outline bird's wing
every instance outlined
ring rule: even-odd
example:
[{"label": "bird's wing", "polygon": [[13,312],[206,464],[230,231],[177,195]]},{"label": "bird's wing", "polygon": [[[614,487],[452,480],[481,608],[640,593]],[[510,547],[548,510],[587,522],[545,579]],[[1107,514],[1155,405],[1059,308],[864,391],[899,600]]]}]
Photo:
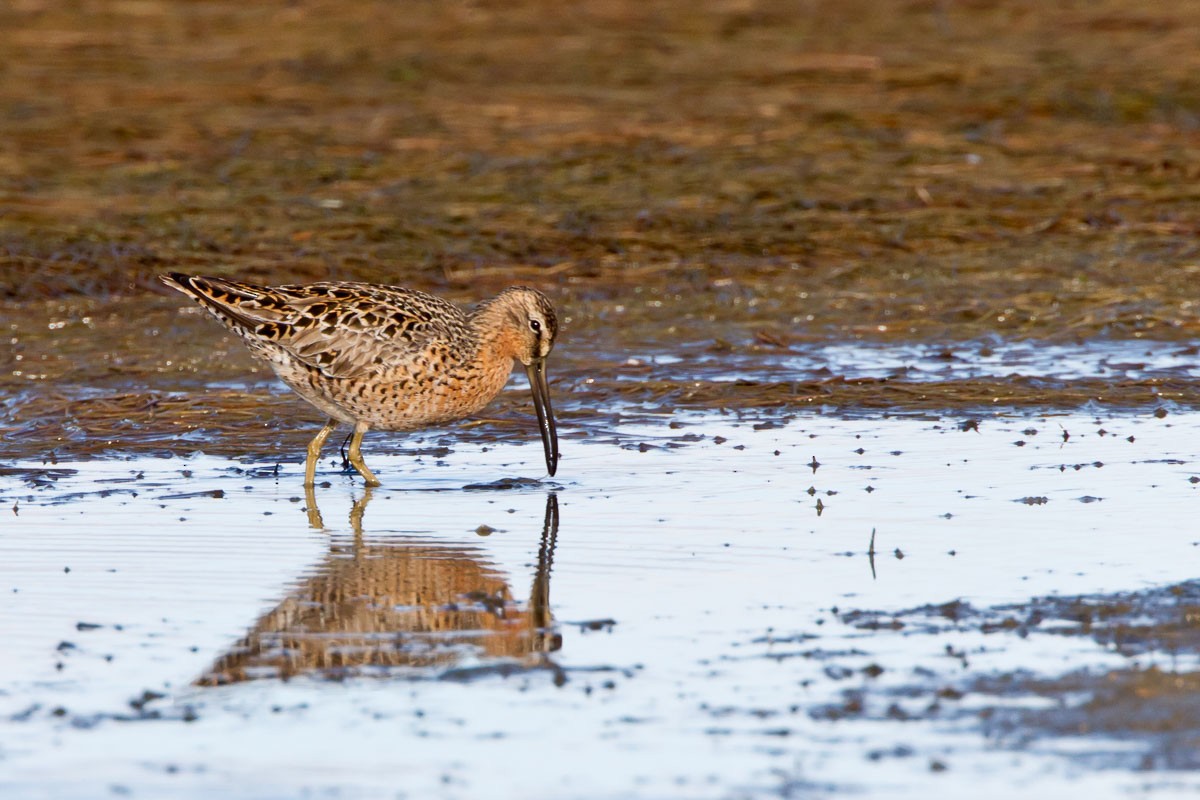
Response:
[{"label": "bird's wing", "polygon": [[279,347],[300,361],[333,378],[351,378],[411,359],[429,347],[437,338],[447,336],[447,322],[463,317],[458,307],[425,293],[393,287],[348,283],[325,283],[264,287],[216,278],[173,275],[163,277],[164,282],[188,294],[243,338]]}]

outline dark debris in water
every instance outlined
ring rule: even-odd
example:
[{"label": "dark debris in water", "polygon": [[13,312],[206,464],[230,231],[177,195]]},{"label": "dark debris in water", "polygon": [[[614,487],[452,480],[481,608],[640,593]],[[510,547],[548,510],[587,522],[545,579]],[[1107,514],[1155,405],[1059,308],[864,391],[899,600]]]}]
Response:
[{"label": "dark debris in water", "polygon": [[560,686],[565,684],[567,680],[566,670],[550,660],[542,663],[528,664],[507,662],[467,667],[457,667],[445,670],[438,675],[438,680],[451,682],[466,683],[498,677],[503,678],[549,672],[555,684]]},{"label": "dark debris in water", "polygon": [[213,498],[220,499],[226,496],[225,490],[221,489],[208,490],[162,495],[156,498],[159,500],[171,500],[201,498]]},{"label": "dark debris in water", "polygon": [[75,475],[78,471],[74,469],[60,468],[11,467],[0,467],[0,476],[11,476],[19,478],[31,488],[45,488],[53,486],[60,479]]},{"label": "dark debris in water", "polygon": [[91,492],[74,492],[53,495],[52,499],[43,502],[51,506],[105,498],[116,495],[124,495],[135,499],[140,493],[134,489],[114,489],[110,488]]},{"label": "dark debris in water", "polygon": [[463,491],[495,491],[527,489],[561,488],[556,484],[535,479],[522,477],[504,477],[491,482],[470,484],[463,486]]},{"label": "dark debris in water", "polygon": [[617,623],[616,620],[608,618],[595,619],[569,622],[563,622],[565,624],[577,626],[580,632],[599,631],[610,632]]},{"label": "dark debris in water", "polygon": [[[982,734],[1000,744],[1024,749],[1032,740],[1089,737],[1089,747],[1066,749],[1089,766],[1129,769],[1200,769],[1200,671],[1194,666],[1200,652],[1200,580],[1157,589],[1119,594],[1035,598],[1028,602],[981,609],[960,600],[895,612],[838,611],[840,621],[855,628],[904,636],[950,637],[956,634],[977,633],[992,636],[1087,638],[1106,651],[1128,659],[1119,666],[1075,668],[1061,675],[1040,674],[1027,669],[974,671],[970,652],[946,644],[946,655],[959,666],[952,669],[924,667],[914,673],[917,680],[878,689],[866,683],[844,691],[840,701],[810,708],[812,717],[832,721],[851,719],[956,719],[977,724]],[[988,650],[1009,649],[997,641]]]},{"label": "dark debris in water", "polygon": [[225,470],[230,473],[249,478],[277,478],[280,476],[282,465],[277,463],[270,467],[230,467]]}]

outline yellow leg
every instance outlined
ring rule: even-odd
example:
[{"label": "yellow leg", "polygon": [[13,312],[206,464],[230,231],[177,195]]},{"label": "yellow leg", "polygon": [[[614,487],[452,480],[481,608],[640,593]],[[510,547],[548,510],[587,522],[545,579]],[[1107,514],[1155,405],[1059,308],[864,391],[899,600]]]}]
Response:
[{"label": "yellow leg", "polygon": [[348,457],[350,462],[363,478],[367,486],[378,486],[382,484],[366,465],[360,451],[362,439],[369,426],[359,421],[355,427],[348,450]]},{"label": "yellow leg", "polygon": [[331,417],[308,445],[304,485],[311,487],[314,483],[316,466],[324,443],[327,438],[339,423]]}]

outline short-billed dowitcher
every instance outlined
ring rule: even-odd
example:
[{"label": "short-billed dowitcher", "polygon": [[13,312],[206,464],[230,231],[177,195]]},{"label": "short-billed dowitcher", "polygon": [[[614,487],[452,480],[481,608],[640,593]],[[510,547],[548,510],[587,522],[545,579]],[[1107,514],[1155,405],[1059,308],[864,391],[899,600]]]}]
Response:
[{"label": "short-billed dowitcher", "polygon": [[344,282],[265,287],[218,278],[170,273],[159,277],[165,284],[190,296],[243,340],[253,354],[266,361],[285,384],[330,418],[307,447],[305,486],[312,486],[322,445],[339,423],[353,425],[348,459],[369,486],[380,483],[361,458],[361,442],[366,430],[411,430],[459,419],[481,410],[502,390],[516,360],[524,365],[532,391],[549,474],[554,476],[558,458],[556,426],[550,401],[545,364],[558,332],[553,306],[541,292],[525,287],[510,287],[470,312],[424,292],[390,286]]}]

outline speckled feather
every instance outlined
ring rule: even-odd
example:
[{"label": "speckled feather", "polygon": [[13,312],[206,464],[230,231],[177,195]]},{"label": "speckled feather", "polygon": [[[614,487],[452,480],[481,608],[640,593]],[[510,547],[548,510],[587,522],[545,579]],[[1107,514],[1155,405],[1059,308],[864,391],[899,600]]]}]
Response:
[{"label": "speckled feather", "polygon": [[536,343],[543,358],[552,347],[558,324],[547,297],[532,289],[513,286],[469,313],[440,298],[416,290],[362,283],[336,282],[264,287],[218,278],[173,273],[162,278],[166,284],[191,296],[245,342],[253,354],[266,361],[286,384],[333,419],[383,430],[410,430],[463,417],[482,409],[505,386],[515,358],[521,358],[522,338],[530,311],[545,320],[544,342]]}]

